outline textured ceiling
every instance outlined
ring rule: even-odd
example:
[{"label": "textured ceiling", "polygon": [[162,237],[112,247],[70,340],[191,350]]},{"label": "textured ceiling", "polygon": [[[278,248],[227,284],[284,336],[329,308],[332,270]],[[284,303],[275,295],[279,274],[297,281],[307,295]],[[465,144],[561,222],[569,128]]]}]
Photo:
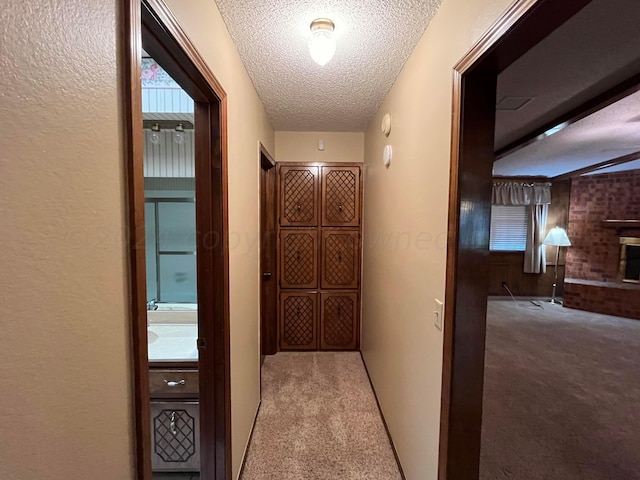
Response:
[{"label": "textured ceiling", "polygon": [[[533,98],[519,109],[510,111],[498,110],[496,116],[496,150],[541,127],[635,74],[640,73],[640,29],[637,24],[640,17],[640,0],[593,0],[590,4],[501,73],[498,78],[497,102],[506,97]],[[554,176],[640,150],[640,99],[636,95],[621,101],[620,105],[595,114],[550,137],[545,138],[497,161],[494,167],[495,175],[531,175]]]},{"label": "textured ceiling", "polygon": [[[518,150],[494,163],[494,175],[507,176],[532,176],[541,175],[552,177],[617,158],[640,150],[640,92],[637,92],[573,124],[554,134]],[[634,162],[627,165],[600,171],[599,173],[628,169]]]},{"label": "textured ceiling", "polygon": [[498,76],[497,102],[506,97],[533,97],[523,108],[513,111],[498,111],[496,119],[496,150],[532,131],[629,77],[632,72],[640,72],[640,29],[638,23],[640,16],[640,0],[594,0],[575,16],[524,55]]},{"label": "textured ceiling", "polygon": [[[366,1],[346,0],[327,0],[320,2],[307,0],[215,0],[227,27],[269,116],[275,130],[314,131],[365,131],[367,127],[442,0],[370,0]],[[323,17],[334,20],[337,49],[334,58],[323,68],[312,62],[308,50],[309,26],[312,20]]]}]

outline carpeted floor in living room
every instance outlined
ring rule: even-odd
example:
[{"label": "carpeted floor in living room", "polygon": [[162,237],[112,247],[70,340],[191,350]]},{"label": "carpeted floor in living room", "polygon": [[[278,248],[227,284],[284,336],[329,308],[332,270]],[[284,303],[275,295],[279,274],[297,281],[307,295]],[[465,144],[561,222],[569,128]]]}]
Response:
[{"label": "carpeted floor in living room", "polygon": [[262,402],[247,454],[241,480],[400,480],[400,473],[360,356],[359,352],[282,352],[265,359],[262,372]]},{"label": "carpeted floor in living room", "polygon": [[480,480],[508,479],[529,480],[640,480],[640,321],[583,312],[545,303],[539,308],[526,301],[509,301],[489,301],[487,321],[486,359]]}]

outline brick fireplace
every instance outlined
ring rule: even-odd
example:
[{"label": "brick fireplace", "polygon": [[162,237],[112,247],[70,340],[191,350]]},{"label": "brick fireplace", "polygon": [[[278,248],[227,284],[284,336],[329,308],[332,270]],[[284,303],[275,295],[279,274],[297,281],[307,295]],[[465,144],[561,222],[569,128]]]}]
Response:
[{"label": "brick fireplace", "polygon": [[567,249],[565,282],[564,287],[564,303],[566,307],[631,318],[640,319],[640,283],[624,281],[621,275],[621,239],[632,239],[628,242],[635,245],[635,239],[640,238],[640,170],[579,177],[572,181],[570,200],[568,233],[573,245]]}]

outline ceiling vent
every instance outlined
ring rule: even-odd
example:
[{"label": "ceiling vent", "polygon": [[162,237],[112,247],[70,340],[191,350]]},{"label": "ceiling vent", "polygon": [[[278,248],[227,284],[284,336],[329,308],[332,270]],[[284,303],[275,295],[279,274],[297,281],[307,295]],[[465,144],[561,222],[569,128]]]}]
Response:
[{"label": "ceiling vent", "polygon": [[501,111],[515,111],[519,110],[524,107],[532,101],[534,97],[524,97],[506,96],[496,103],[496,110]]}]

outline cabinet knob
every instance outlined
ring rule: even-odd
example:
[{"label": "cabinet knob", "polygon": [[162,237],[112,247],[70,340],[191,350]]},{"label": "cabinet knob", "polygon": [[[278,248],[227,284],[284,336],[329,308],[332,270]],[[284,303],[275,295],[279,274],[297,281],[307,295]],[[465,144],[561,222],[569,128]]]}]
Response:
[{"label": "cabinet knob", "polygon": [[343,211],[343,205],[341,204],[339,204],[339,212],[342,213]]},{"label": "cabinet knob", "polygon": [[262,275],[264,280],[270,280],[272,276],[272,273],[270,272],[264,272]]},{"label": "cabinet knob", "polygon": [[299,202],[296,207],[297,208],[297,212],[300,213],[301,211],[301,205]]}]

